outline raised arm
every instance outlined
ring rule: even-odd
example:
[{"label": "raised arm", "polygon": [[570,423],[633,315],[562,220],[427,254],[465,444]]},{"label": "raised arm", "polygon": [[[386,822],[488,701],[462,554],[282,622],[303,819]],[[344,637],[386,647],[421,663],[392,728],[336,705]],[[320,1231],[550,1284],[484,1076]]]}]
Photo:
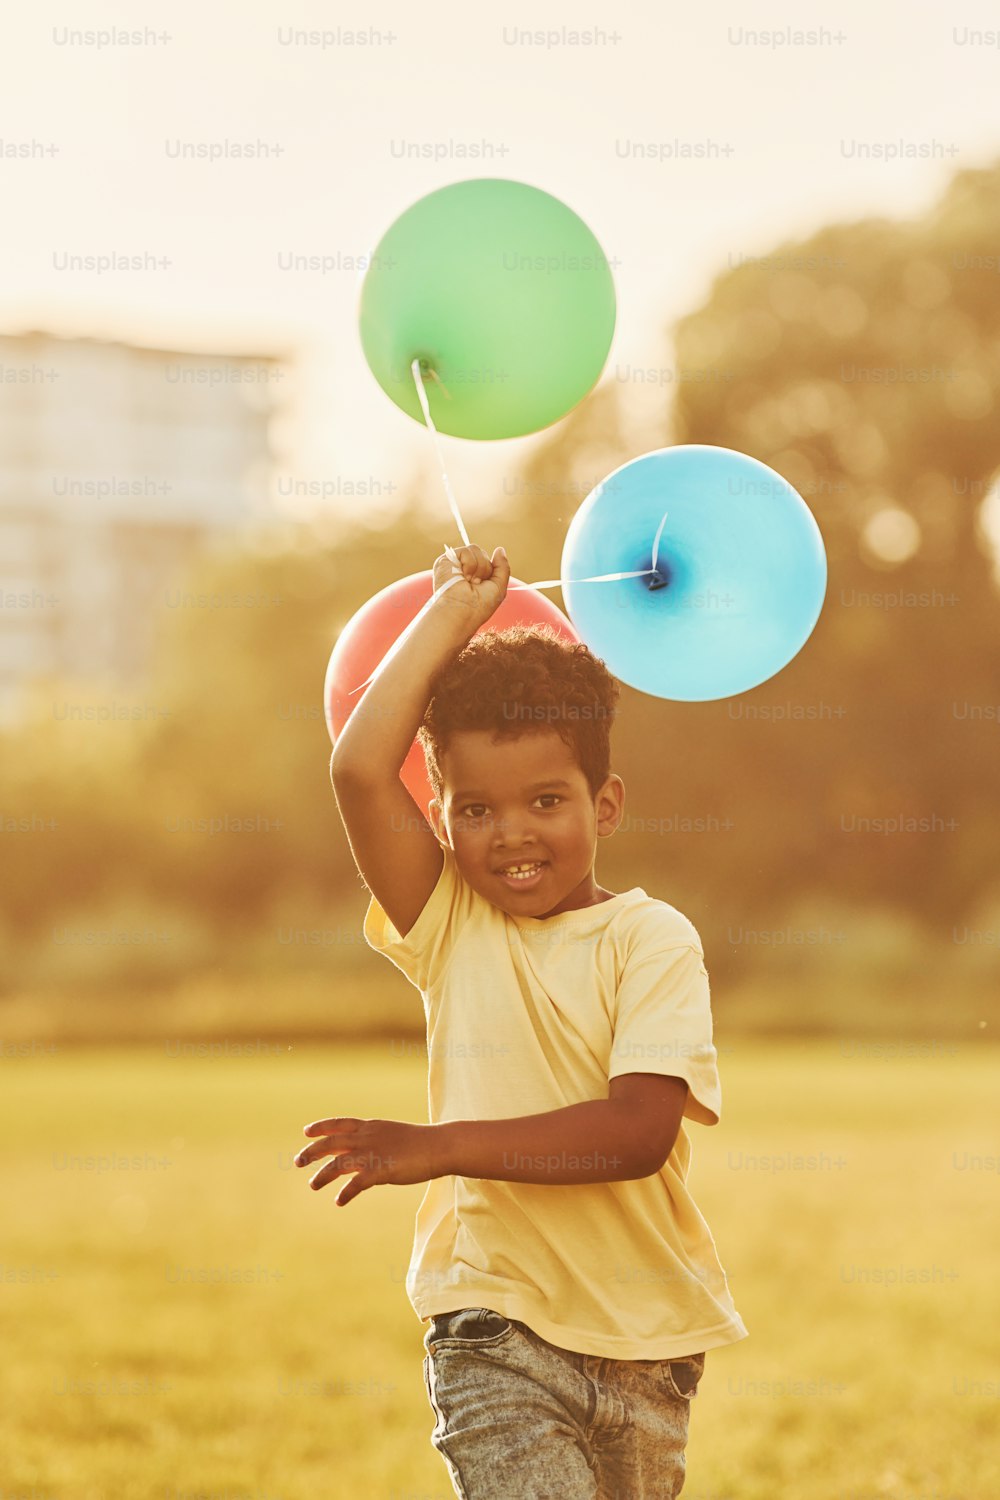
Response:
[{"label": "raised arm", "polygon": [[332,783],[355,861],[366,884],[399,933],[405,936],[423,909],[441,874],[442,856],[438,841],[426,818],[419,815],[399,775],[430,700],[434,676],[488,620],[505,597],[511,569],[500,547],[490,559],[478,545],[457,548],[464,579],[442,592],[444,583],[456,575],[446,554],[435,560],[433,602],[407,639],[369,685],[337,739],[330,764]]}]

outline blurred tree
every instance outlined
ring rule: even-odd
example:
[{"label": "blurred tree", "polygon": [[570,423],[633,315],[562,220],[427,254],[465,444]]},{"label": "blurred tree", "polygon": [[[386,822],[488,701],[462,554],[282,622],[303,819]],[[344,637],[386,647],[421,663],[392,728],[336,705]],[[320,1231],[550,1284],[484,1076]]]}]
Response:
[{"label": "blurred tree", "polygon": [[[979,515],[1000,461],[1000,307],[995,250],[1000,230],[1000,170],[961,173],[925,220],[906,225],[879,220],[827,228],[805,242],[782,245],[766,262],[742,266],[716,280],[706,307],[684,319],[677,330],[678,363],[720,364],[730,380],[682,386],[676,414],[678,441],[715,443],[748,452],[773,467],[799,489],[817,516],[829,554],[830,580],[823,614],[809,643],[785,672],[745,697],[746,705],[829,704],[838,717],[810,722],[741,719],[729,742],[738,761],[739,857],[713,888],[723,899],[752,872],[755,902],[770,906],[793,884],[908,909],[944,931],[996,877],[1000,835],[996,706],[1000,701],[1000,609],[992,549]],[[725,704],[699,708],[709,755],[698,767],[707,791],[731,712]],[[931,819],[929,830],[889,835],[852,831],[855,817]]]}]

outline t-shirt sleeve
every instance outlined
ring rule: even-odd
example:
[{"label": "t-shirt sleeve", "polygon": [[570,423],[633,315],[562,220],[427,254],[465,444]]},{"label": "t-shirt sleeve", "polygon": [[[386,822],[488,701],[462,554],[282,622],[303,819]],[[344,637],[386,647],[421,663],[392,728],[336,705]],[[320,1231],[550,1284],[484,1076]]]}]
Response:
[{"label": "t-shirt sleeve", "polygon": [[453,949],[470,911],[473,891],[458,873],[452,851],[444,848],[442,870],[435,887],[413,925],[404,936],[400,935],[374,896],[370,899],[363,925],[363,934],[370,947],[383,954],[422,992],[433,990],[442,980],[449,964]]},{"label": "t-shirt sleeve", "polygon": [[720,1123],[721,1091],[713,1033],[709,978],[697,929],[685,919],[682,931],[653,933],[635,944],[625,963],[615,998],[614,1033],[608,1079],[637,1071],[683,1077],[690,1085],[683,1115],[706,1126]]}]

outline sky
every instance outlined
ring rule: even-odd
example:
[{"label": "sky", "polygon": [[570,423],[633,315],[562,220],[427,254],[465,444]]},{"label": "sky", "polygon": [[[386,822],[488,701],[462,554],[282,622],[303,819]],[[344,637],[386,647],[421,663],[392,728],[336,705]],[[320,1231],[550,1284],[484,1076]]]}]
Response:
[{"label": "sky", "polygon": [[[828,11],[776,3],[752,15],[734,1],[677,9],[627,0],[606,8],[565,4],[507,9],[445,3],[337,7],[301,0],[285,8],[255,0],[202,5],[176,0],[168,6],[44,5],[9,13],[0,63],[0,180],[3,184],[0,328],[123,339],[172,349],[295,356],[290,416],[277,425],[281,475],[314,481],[335,493],[326,502],[280,501],[296,515],[319,503],[346,509],[371,502],[336,495],[348,482],[391,491],[422,471],[441,497],[442,541],[457,540],[428,432],[389,401],[367,368],[357,331],[358,265],[402,211],[433,189],[476,175],[516,178],[561,198],[588,224],[614,267],[618,323],[601,381],[623,380],[631,368],[663,368],[669,324],[704,301],[714,276],[743,257],[765,254],[836,219],[921,216],[959,168],[989,166],[1000,151],[998,12],[980,0],[968,0],[951,18],[893,0],[843,0]],[[453,488],[469,514],[501,492],[500,476],[524,460],[539,435],[491,442],[442,437]],[[635,422],[670,397],[670,371],[660,387],[628,386]],[[67,256],[140,256],[142,269],[69,270]],[[326,257],[327,270],[289,270],[290,256]],[[257,155],[235,159],[233,145],[253,142]]]}]

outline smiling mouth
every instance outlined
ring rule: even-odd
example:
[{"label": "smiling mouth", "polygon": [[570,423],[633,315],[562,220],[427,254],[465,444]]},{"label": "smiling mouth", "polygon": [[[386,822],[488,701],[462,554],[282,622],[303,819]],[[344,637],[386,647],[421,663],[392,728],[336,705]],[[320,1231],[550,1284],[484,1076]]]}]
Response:
[{"label": "smiling mouth", "polygon": [[525,862],[520,866],[515,866],[496,872],[510,888],[530,888],[539,882],[547,866],[547,862],[536,862]]}]

